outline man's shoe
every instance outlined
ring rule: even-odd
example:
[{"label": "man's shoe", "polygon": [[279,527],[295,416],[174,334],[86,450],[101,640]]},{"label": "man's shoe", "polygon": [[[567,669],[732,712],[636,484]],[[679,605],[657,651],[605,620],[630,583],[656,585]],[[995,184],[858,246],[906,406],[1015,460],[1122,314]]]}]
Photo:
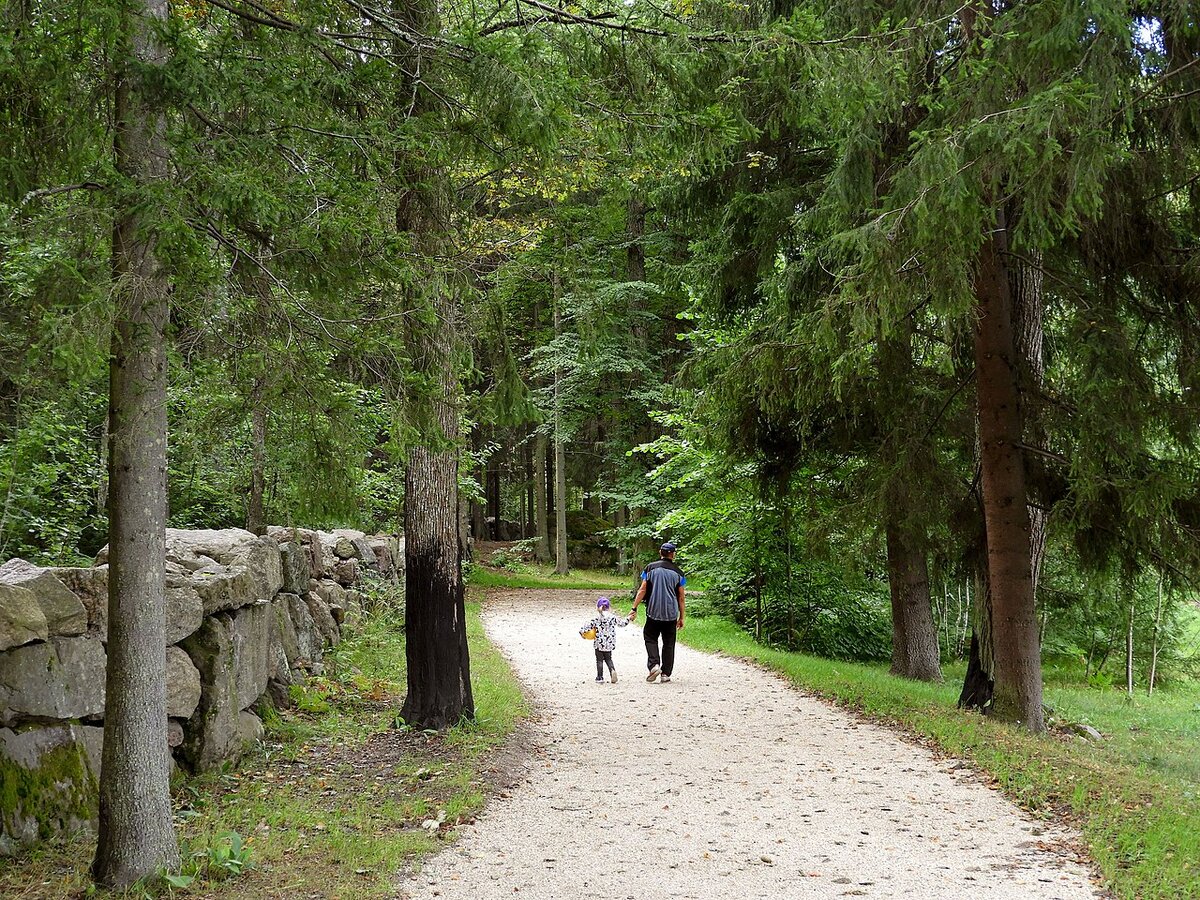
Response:
[{"label": "man's shoe", "polygon": [[604,681],[603,677],[601,676],[597,676],[594,680],[598,683],[603,683]]},{"label": "man's shoe", "polygon": [[663,675],[660,680],[660,683],[669,683],[671,680],[671,676],[667,675]]},{"label": "man's shoe", "polygon": [[610,681],[617,684],[618,678],[616,671],[612,670],[610,673]]},{"label": "man's shoe", "polygon": [[662,668],[658,665],[654,665],[650,670],[646,678],[646,682],[654,682],[658,678]]}]

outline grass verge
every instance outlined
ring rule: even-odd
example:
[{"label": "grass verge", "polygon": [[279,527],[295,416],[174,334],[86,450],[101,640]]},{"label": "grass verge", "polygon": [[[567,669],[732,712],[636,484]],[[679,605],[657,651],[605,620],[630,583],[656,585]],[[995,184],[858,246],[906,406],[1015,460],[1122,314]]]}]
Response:
[{"label": "grass verge", "polygon": [[[296,708],[268,716],[266,737],[260,749],[236,766],[189,781],[176,792],[176,817],[187,870],[198,874],[187,887],[129,890],[117,897],[175,896],[251,900],[270,898],[351,898],[365,900],[395,896],[397,874],[449,840],[455,825],[470,820],[484,803],[491,752],[506,739],[527,709],[514,673],[483,633],[478,602],[467,607],[476,719],[444,734],[417,733],[391,728],[405,688],[404,636],[387,615],[378,613],[326,658],[326,675],[294,691]],[[7,900],[58,900],[94,896],[87,874],[94,844],[81,840],[42,848],[19,860],[0,860],[0,895]]]},{"label": "grass verge", "polygon": [[555,575],[551,567],[523,564],[520,570],[492,568],[477,565],[472,568],[469,580],[470,586],[482,589],[492,588],[501,589],[588,589],[631,592],[635,585],[634,576],[628,575],[622,576],[599,570],[573,570],[566,576]]},{"label": "grass verge", "polygon": [[[1036,737],[955,707],[957,684],[930,685],[892,678],[883,667],[828,660],[762,646],[728,619],[711,617],[689,619],[680,639],[692,647],[748,659],[782,673],[803,688],[885,724],[897,726],[942,752],[966,759],[993,778],[998,787],[1025,808],[1042,815],[1065,815],[1078,827],[1105,880],[1119,897],[1148,899],[1200,898],[1200,795],[1196,781],[1128,759],[1121,744],[1093,744],[1061,736]],[[1200,743],[1195,740],[1199,704],[1191,712],[1190,725],[1181,754],[1200,759]],[[1048,689],[1047,702],[1055,703],[1055,688]]]}]

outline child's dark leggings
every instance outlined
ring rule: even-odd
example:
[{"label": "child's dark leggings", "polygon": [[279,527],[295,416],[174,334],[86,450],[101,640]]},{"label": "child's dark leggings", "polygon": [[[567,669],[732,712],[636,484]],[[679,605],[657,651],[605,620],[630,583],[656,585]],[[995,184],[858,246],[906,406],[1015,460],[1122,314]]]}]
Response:
[{"label": "child's dark leggings", "polygon": [[603,678],[604,674],[604,666],[607,665],[609,672],[614,671],[614,666],[612,658],[612,651],[603,651],[595,649],[597,678]]}]

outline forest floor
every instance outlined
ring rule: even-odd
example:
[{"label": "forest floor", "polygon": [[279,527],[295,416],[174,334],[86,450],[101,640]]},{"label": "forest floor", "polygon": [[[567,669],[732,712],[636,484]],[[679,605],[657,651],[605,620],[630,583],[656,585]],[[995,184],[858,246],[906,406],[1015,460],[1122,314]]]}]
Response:
[{"label": "forest floor", "polygon": [[526,898],[759,897],[1080,898],[1101,896],[1075,834],[1055,822],[1029,817],[960,760],[944,758],[878,725],[799,691],[783,678],[740,660],[680,646],[673,682],[647,684],[640,627],[620,631],[616,654],[620,682],[595,684],[592,650],[576,633],[594,610],[592,591],[490,591],[483,617],[489,638],[509,657],[535,710],[524,731],[531,744],[524,777],[474,821],[459,828],[457,845],[432,858],[399,888],[403,898]]}]

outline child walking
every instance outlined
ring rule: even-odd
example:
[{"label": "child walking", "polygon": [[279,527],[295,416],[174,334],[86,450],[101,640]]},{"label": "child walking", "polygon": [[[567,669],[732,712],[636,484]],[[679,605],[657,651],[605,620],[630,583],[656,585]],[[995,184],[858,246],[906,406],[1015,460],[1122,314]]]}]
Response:
[{"label": "child walking", "polygon": [[616,683],[618,679],[612,657],[616,642],[616,628],[627,626],[628,622],[624,617],[614,616],[611,612],[611,604],[608,597],[599,597],[596,603],[598,614],[580,630],[581,636],[590,631],[594,633],[594,645],[596,664],[596,682],[604,682],[604,667],[607,666],[611,682]]}]

